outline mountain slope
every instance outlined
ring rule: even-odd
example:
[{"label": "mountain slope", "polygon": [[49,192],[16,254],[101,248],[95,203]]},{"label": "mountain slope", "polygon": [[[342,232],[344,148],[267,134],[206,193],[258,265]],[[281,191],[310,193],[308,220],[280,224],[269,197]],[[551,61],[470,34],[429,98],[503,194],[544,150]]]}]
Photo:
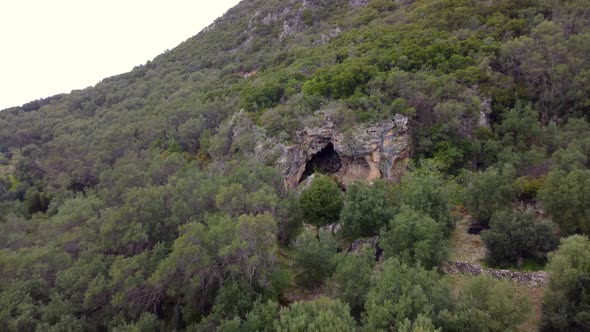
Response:
[{"label": "mountain slope", "polygon": [[[480,170],[506,177],[507,187],[518,187],[519,193],[508,193],[501,209],[536,201],[544,180],[561,174],[587,174],[590,163],[590,65],[590,12],[587,1],[427,0],[411,1],[361,0],[244,0],[199,34],[128,73],[103,80],[94,87],[33,102],[0,112],[0,165],[0,199],[0,328],[8,330],[100,330],[137,327],[213,329],[244,320],[256,300],[278,300],[291,285],[291,275],[298,272],[283,257],[301,228],[302,216],[295,193],[285,188],[273,156],[257,157],[251,126],[261,127],[275,142],[292,143],[298,130],[316,125],[326,113],[344,134],[362,123],[382,121],[401,113],[410,118],[413,159],[430,166],[457,191],[468,190]],[[243,108],[244,121],[236,123],[230,119]],[[454,203],[470,201],[457,193]]]}]

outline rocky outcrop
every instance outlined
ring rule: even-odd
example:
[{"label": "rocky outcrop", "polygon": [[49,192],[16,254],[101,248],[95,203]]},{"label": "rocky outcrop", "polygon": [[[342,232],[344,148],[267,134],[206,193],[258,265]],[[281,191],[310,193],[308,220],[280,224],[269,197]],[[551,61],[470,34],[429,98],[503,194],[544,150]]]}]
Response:
[{"label": "rocky outcrop", "polygon": [[350,6],[353,7],[357,7],[366,6],[369,2],[369,0],[350,0],[349,3]]},{"label": "rocky outcrop", "polygon": [[519,272],[515,271],[484,268],[476,264],[465,262],[449,262],[441,268],[441,271],[447,274],[464,274],[476,276],[487,275],[497,279],[508,280],[524,284],[533,287],[543,287],[547,285],[549,278],[549,273],[541,271],[537,272]]},{"label": "rocky outcrop", "polygon": [[389,120],[376,123],[361,125],[351,130],[343,131],[336,125],[327,112],[317,112],[323,120],[312,128],[307,127],[297,132],[294,139],[288,144],[279,142],[265,133],[264,129],[254,124],[245,111],[241,110],[221,127],[218,139],[221,143],[214,149],[210,149],[209,153],[215,158],[223,159],[223,157],[239,151],[243,153],[252,153],[254,158],[268,162],[274,162],[282,174],[286,188],[295,188],[311,176],[317,168],[324,173],[329,173],[338,180],[341,185],[346,186],[356,180],[370,182],[379,178],[395,181],[399,180],[409,161],[411,145],[407,116],[397,115]]},{"label": "rocky outcrop", "polygon": [[277,163],[282,171],[287,187],[296,187],[304,178],[304,174],[309,167],[308,163],[317,155],[327,154],[326,149],[332,149],[339,159],[340,165],[338,169],[330,172],[345,186],[356,180],[371,181],[381,177],[393,181],[398,180],[406,165],[410,152],[410,138],[407,126],[409,118],[397,114],[393,119],[377,123],[361,126],[344,134],[334,123],[328,115],[324,115],[324,124],[315,128],[306,128],[297,133],[294,144],[287,145],[279,144],[278,148],[280,156]]}]

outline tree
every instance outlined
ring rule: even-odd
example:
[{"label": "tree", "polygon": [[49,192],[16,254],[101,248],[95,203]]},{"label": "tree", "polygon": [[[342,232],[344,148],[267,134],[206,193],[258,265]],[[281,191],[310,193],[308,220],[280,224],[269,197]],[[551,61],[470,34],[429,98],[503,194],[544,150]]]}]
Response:
[{"label": "tree", "polygon": [[338,300],[332,300],[325,298],[320,298],[309,302],[297,302],[288,307],[281,309],[279,319],[275,324],[276,331],[283,332],[324,331],[356,331],[356,324],[350,313],[350,308],[345,304]]},{"label": "tree", "polygon": [[471,278],[460,291],[456,303],[456,307],[451,310],[443,312],[440,317],[445,330],[454,331],[495,331],[499,332],[516,330],[519,325],[523,322],[530,310],[527,299],[523,296],[517,293],[512,285],[507,281],[499,281],[494,279],[482,277]]},{"label": "tree", "polygon": [[515,176],[514,169],[510,166],[506,166],[499,168],[493,166],[482,172],[473,173],[468,185],[467,183],[465,202],[468,209],[479,222],[487,226],[494,212],[509,208],[511,203],[516,197],[516,191],[513,185]]},{"label": "tree", "polygon": [[384,180],[377,180],[371,185],[358,182],[352,184],[347,189],[344,201],[344,206],[341,213],[342,229],[345,236],[351,239],[362,237],[369,237],[378,234],[380,229],[387,224],[393,215],[393,205],[391,201],[391,194],[389,191],[389,186]]},{"label": "tree", "polygon": [[334,273],[331,278],[329,286],[330,293],[337,298],[350,306],[352,315],[356,318],[360,318],[361,311],[364,311],[364,305],[370,285],[374,262],[374,253],[368,250],[364,250],[358,254],[340,254],[337,258],[336,268]]},{"label": "tree", "polygon": [[[272,289],[271,281],[273,272],[277,269],[276,254],[276,224],[271,215],[266,214],[254,216],[246,215],[233,219],[227,215],[207,215],[203,223],[195,222],[184,225],[181,229],[181,235],[175,240],[170,253],[159,265],[150,279],[150,285],[163,296],[167,296],[169,300],[182,304],[183,319],[187,322],[194,322],[201,316],[207,314],[209,309],[215,304],[216,291],[223,285],[232,285],[232,281],[239,284],[237,288],[253,290]],[[226,287],[225,291],[218,293],[227,297],[236,287]]]},{"label": "tree", "polygon": [[440,328],[436,328],[431,319],[425,315],[419,314],[415,321],[411,321],[407,318],[400,326],[398,332],[440,332],[443,330]]},{"label": "tree", "polygon": [[562,240],[559,250],[550,255],[547,270],[550,276],[549,284],[545,292],[543,303],[543,330],[554,331],[581,331],[590,329],[590,287],[590,242],[587,236],[574,235]]},{"label": "tree", "polygon": [[531,259],[538,263],[544,263],[547,257],[547,253],[557,248],[559,240],[556,234],[556,227],[551,221],[538,220],[532,212],[510,211],[497,211],[491,219],[489,230],[485,230],[481,233],[481,237],[488,250],[487,260],[493,265],[498,265],[502,266],[521,263],[525,259]]},{"label": "tree", "polygon": [[399,189],[400,203],[404,204],[431,217],[436,222],[441,224],[441,228],[447,236],[453,230],[455,225],[454,220],[450,214],[453,206],[449,192],[451,192],[447,184],[444,180],[439,170],[440,166],[433,162],[429,162],[423,161],[419,167],[405,174],[402,178]]},{"label": "tree", "polygon": [[544,186],[539,193],[540,198],[546,211],[550,214],[554,222],[558,224],[562,233],[568,235],[578,233],[590,234],[590,204],[588,204],[590,196],[590,170],[574,170],[568,173],[558,170],[550,173],[545,182]]},{"label": "tree", "polygon": [[304,218],[309,224],[316,226],[319,235],[319,228],[323,226],[338,222],[343,203],[342,193],[336,182],[327,176],[321,175],[317,175],[312,182],[310,187],[306,189],[301,193],[300,202]]},{"label": "tree", "polygon": [[277,218],[277,227],[278,231],[277,238],[283,244],[290,244],[301,232],[303,228],[303,212],[298,198],[294,193],[289,193],[289,195],[278,203],[276,214]]},{"label": "tree", "polygon": [[390,221],[388,229],[381,232],[379,243],[380,247],[384,250],[385,257],[396,257],[409,264],[414,264],[420,262],[425,268],[430,269],[441,264],[446,259],[448,252],[448,245],[445,236],[443,227],[426,214],[415,211],[407,206],[403,206],[398,214]]},{"label": "tree", "polygon": [[253,332],[257,331],[262,332],[270,332],[274,331],[274,322],[279,319],[279,304],[270,300],[266,302],[256,302],[252,310],[246,315],[246,319],[242,326],[243,331]]},{"label": "tree", "polygon": [[369,330],[378,331],[397,331],[400,326],[407,324],[406,320],[413,322],[417,321],[419,317],[434,319],[440,312],[449,306],[450,291],[436,271],[429,271],[420,266],[410,266],[394,258],[389,258],[382,263],[379,270],[374,277],[371,289],[367,295],[366,306],[366,313],[364,317],[364,326]]},{"label": "tree", "polygon": [[306,232],[298,237],[294,245],[295,252],[293,258],[296,266],[300,269],[300,273],[296,277],[297,282],[304,287],[309,288],[313,288],[328,277],[334,272],[334,263],[335,247],[328,243],[320,241],[320,239]]}]

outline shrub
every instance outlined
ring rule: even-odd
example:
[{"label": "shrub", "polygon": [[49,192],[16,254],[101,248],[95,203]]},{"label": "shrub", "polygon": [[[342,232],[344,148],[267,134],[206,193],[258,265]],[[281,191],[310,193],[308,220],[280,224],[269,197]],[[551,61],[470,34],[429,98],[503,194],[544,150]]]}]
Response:
[{"label": "shrub", "polygon": [[490,229],[482,232],[481,237],[488,249],[488,261],[493,265],[498,265],[502,266],[521,263],[525,259],[532,259],[538,263],[544,263],[548,252],[556,249],[558,242],[558,238],[555,225],[551,222],[547,221],[538,220],[532,212],[522,212],[500,211],[494,214],[490,223]]}]

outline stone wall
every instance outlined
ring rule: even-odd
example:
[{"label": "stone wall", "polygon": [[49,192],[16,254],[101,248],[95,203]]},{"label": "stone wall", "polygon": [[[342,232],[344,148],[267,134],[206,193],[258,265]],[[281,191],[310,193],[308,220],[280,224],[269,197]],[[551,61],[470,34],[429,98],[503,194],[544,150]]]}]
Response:
[{"label": "stone wall", "polygon": [[449,262],[441,268],[442,272],[453,275],[458,274],[464,274],[476,276],[483,275],[487,275],[497,279],[508,280],[521,283],[533,287],[543,287],[547,285],[549,278],[549,274],[543,271],[537,272],[519,272],[507,270],[484,268],[476,264],[465,262]]}]

